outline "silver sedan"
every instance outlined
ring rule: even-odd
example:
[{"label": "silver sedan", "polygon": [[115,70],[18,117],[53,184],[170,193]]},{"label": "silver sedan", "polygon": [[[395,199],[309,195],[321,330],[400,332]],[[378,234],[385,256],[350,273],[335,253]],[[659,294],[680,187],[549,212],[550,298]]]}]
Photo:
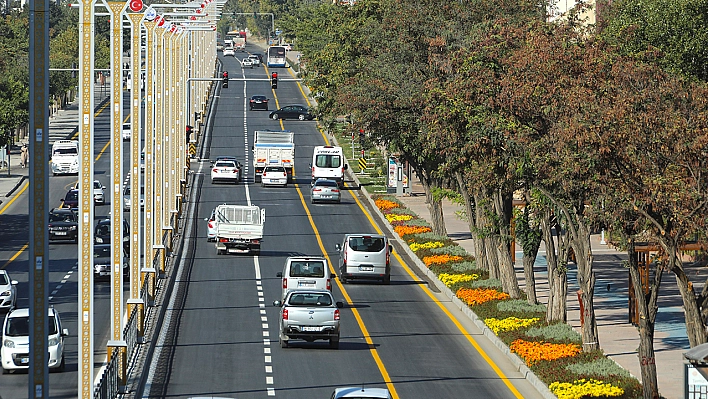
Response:
[{"label": "silver sedan", "polygon": [[316,180],[312,186],[311,191],[311,203],[314,203],[318,201],[331,201],[335,202],[340,203],[341,199],[341,193],[338,184],[335,180],[321,178]]}]

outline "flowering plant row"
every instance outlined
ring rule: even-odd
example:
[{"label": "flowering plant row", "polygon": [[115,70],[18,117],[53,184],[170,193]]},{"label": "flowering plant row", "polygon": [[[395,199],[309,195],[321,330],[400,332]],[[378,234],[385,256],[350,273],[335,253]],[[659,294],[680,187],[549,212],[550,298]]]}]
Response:
[{"label": "flowering plant row", "polygon": [[406,235],[410,234],[414,234],[428,232],[432,231],[431,227],[424,226],[413,226],[401,225],[396,227],[395,225],[394,230],[400,237],[404,237]]},{"label": "flowering plant row", "polygon": [[611,384],[592,379],[587,380],[581,379],[570,383],[554,382],[550,384],[549,389],[560,399],[578,399],[590,397],[616,397],[624,394],[624,390]]},{"label": "flowering plant row", "polygon": [[456,296],[468,305],[472,305],[481,304],[489,301],[496,300],[508,299],[509,295],[505,293],[492,289],[483,289],[485,288],[475,289],[461,288],[456,292]]},{"label": "flowering plant row", "polygon": [[413,243],[409,245],[410,249],[414,252],[418,251],[420,249],[430,249],[442,247],[444,246],[444,243],[437,241],[431,241],[429,242],[421,243],[417,243],[413,242]]},{"label": "flowering plant row", "polygon": [[510,344],[511,351],[518,354],[530,366],[542,360],[556,360],[562,358],[574,356],[581,352],[581,348],[575,344],[556,344],[545,342],[526,341],[522,339],[518,339]]},{"label": "flowering plant row", "polygon": [[392,209],[400,207],[400,204],[396,202],[384,199],[375,199],[375,204],[379,209],[383,211]]},{"label": "flowering plant row", "polygon": [[456,274],[442,273],[437,276],[446,286],[450,287],[454,285],[459,283],[473,281],[479,278],[479,274]]},{"label": "flowering plant row", "polygon": [[424,262],[426,266],[430,266],[432,264],[440,264],[458,261],[462,260],[463,258],[459,256],[453,256],[444,254],[442,255],[437,255],[427,256],[423,258],[423,262]]},{"label": "flowering plant row", "polygon": [[400,214],[394,214],[390,213],[385,215],[386,219],[390,222],[403,221],[407,221],[412,219],[413,217],[412,215]]},{"label": "flowering plant row", "polygon": [[539,318],[530,318],[526,319],[514,317],[508,317],[504,319],[488,318],[484,320],[485,324],[497,335],[503,331],[511,331],[516,330],[520,328],[527,327],[539,321]]}]

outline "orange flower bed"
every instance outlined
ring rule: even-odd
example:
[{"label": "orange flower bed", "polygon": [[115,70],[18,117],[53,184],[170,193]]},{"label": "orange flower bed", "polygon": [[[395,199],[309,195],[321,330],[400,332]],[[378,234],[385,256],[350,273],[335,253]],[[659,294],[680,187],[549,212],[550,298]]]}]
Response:
[{"label": "orange flower bed", "polygon": [[542,342],[524,341],[526,340],[518,339],[510,344],[510,349],[524,359],[526,363],[530,366],[542,360],[555,360],[567,357],[572,357],[581,352],[581,348],[577,345],[573,344],[557,344]]},{"label": "orange flower bed", "polygon": [[401,237],[410,234],[415,234],[428,232],[432,231],[430,227],[424,226],[408,226],[402,225],[400,226],[395,226],[394,231]]},{"label": "orange flower bed", "polygon": [[379,209],[383,211],[395,208],[399,208],[400,206],[399,204],[393,201],[382,199],[375,199],[375,204]]},{"label": "orange flower bed", "polygon": [[427,267],[433,264],[442,264],[450,262],[458,261],[463,259],[462,257],[445,254],[441,255],[434,255],[423,257],[423,261]]},{"label": "orange flower bed", "polygon": [[475,305],[484,303],[493,300],[502,300],[510,298],[508,294],[491,289],[477,288],[478,289],[461,288],[456,292],[456,296],[468,305]]}]

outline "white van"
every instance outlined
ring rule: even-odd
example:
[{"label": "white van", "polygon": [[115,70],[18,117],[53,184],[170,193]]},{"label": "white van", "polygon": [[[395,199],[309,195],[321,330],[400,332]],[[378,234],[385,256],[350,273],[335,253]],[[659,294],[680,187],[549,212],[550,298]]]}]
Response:
[{"label": "white van", "polygon": [[385,284],[390,284],[390,255],[394,251],[386,236],[375,234],[346,234],[342,244],[337,244],[336,248],[339,253],[339,277],[343,284],[352,279],[376,279],[380,280]]},{"label": "white van", "polygon": [[57,140],[52,144],[51,167],[53,175],[66,174],[79,174],[79,144],[78,140]]},{"label": "white van", "polygon": [[[3,374],[13,370],[28,369],[30,357],[29,336],[30,329],[29,308],[15,309],[6,315],[2,328],[2,347],[0,351],[0,356]],[[51,306],[48,310],[48,363],[49,368],[53,370],[64,371],[65,367],[64,346],[64,338],[69,334],[67,328],[63,330],[59,313]]]},{"label": "white van", "polygon": [[282,295],[283,301],[288,291],[298,289],[325,289],[331,291],[331,273],[326,258],[322,257],[306,257],[299,256],[297,257],[288,257],[285,263],[283,272],[278,272],[277,277],[282,277]]},{"label": "white van", "polygon": [[337,146],[316,146],[313,152],[313,156],[311,165],[312,179],[312,185],[319,178],[324,178],[337,181],[337,182],[342,187],[344,180],[344,172],[348,169],[348,165],[346,165],[342,148]]}]

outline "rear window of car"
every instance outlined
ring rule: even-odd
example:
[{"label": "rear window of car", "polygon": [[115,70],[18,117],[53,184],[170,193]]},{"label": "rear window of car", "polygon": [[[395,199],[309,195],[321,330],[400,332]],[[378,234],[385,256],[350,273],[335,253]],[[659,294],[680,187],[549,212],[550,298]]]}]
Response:
[{"label": "rear window of car", "polygon": [[265,171],[268,172],[283,172],[286,170],[282,167],[266,167]]},{"label": "rear window of car", "polygon": [[332,306],[332,300],[331,296],[325,294],[309,293],[300,293],[292,295],[289,301],[289,305],[294,306]]},{"label": "rear window of car", "polygon": [[316,181],[315,185],[317,186],[334,187],[338,187],[338,186],[337,182],[330,180],[325,180],[323,181]]},{"label": "rear window of car", "polygon": [[289,275],[292,277],[317,277],[321,278],[324,277],[324,262],[320,261],[297,261],[291,263],[290,266]]},{"label": "rear window of car", "polygon": [[215,164],[216,167],[233,167],[235,166],[234,162],[230,161],[221,161]]},{"label": "rear window of car", "polygon": [[361,237],[351,237],[348,242],[349,248],[355,251],[364,252],[379,252],[384,249],[384,239],[380,237],[371,237],[363,236]]}]

